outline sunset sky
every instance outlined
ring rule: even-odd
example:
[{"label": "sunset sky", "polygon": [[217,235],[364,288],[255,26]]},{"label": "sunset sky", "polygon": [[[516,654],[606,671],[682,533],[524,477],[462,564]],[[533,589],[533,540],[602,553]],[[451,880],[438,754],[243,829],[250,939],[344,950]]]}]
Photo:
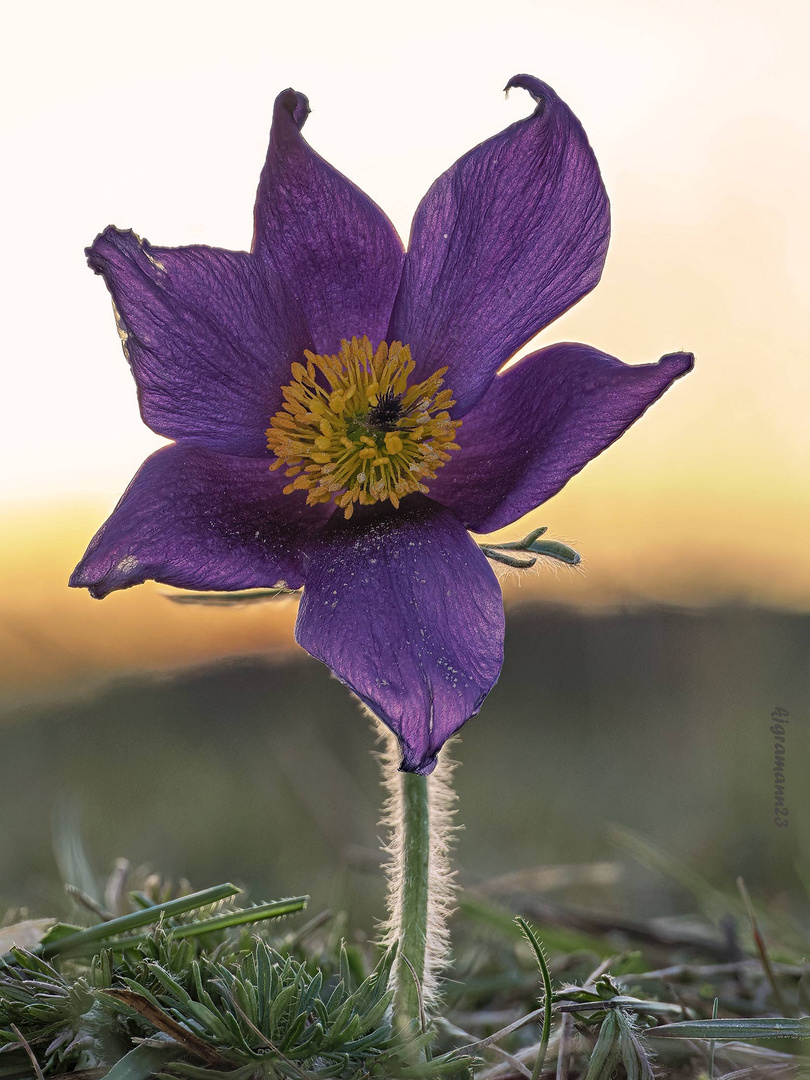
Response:
[{"label": "sunset sky", "polygon": [[810,18],[803,2],[596,0],[512,0],[506,5],[474,0],[417,0],[404,6],[365,2],[293,4],[148,0],[133,7],[81,1],[17,5],[2,71],[2,136],[7,162],[2,178],[4,378],[0,507],[4,515],[0,687],[13,692],[112,671],[157,668],[225,654],[290,647],[294,605],[223,612],[175,607],[152,585],[98,603],[65,587],[70,570],[140,463],[161,441],[142,425],[103,284],[85,265],[83,249],[108,222],[133,229],[160,245],[203,243],[244,250],[251,241],[253,199],[275,94],[290,84],[308,94],[313,110],[304,132],[314,147],[382,204],[406,239],[413,210],[433,179],[467,149],[532,110],[527,94],[500,92],[508,77],[524,70],[547,80],[580,116],[598,157],[613,206],[613,240],[601,285],[537,340],[582,340],[635,364],[682,348],[696,353],[696,367],[630,433],[510,535],[542,523],[584,552],[584,572],[541,572],[505,585],[510,604],[540,597],[571,604],[748,602],[804,608],[810,603],[808,468],[810,457],[810,261],[810,80],[805,54]]}]

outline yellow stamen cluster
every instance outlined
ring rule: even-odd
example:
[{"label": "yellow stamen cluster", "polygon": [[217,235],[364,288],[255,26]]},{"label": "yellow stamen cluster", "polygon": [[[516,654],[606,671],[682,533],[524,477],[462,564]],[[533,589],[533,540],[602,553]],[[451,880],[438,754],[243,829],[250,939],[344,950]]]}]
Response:
[{"label": "yellow stamen cluster", "polygon": [[440,390],[447,368],[441,368],[424,381],[407,386],[415,366],[408,345],[382,342],[374,352],[368,337],[343,341],[338,355],[318,355],[305,351],[306,364],[292,363],[293,381],[283,388],[284,407],[271,418],[266,442],[277,458],[271,469],[287,464],[286,476],[294,478],[283,492],[306,491],[309,505],[333,500],[350,519],[355,503],[366,505],[389,499],[396,508],[401,498],[412,492],[428,492],[423,480],[435,478],[436,470],[449,460],[449,452],[459,448],[453,439],[461,421],[451,419],[448,410],[454,403],[450,389]]}]

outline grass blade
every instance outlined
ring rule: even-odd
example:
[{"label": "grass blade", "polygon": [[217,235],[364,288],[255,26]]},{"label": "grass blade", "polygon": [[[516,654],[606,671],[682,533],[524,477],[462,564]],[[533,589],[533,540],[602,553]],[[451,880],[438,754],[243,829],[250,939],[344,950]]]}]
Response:
[{"label": "grass blade", "polygon": [[[709,1065],[708,1069],[709,1075],[709,1080],[714,1080],[715,1053],[716,1047],[715,1040],[711,1040],[709,1046]],[[719,998],[715,997],[712,1010],[712,1020],[718,1019],[719,1003]]]},{"label": "grass blade", "polygon": [[661,1038],[736,1040],[782,1038],[795,1038],[800,1039],[810,1037],[810,1018],[804,1017],[799,1019],[775,1017],[741,1018],[683,1021],[648,1029],[646,1035]]},{"label": "grass blade", "polygon": [[742,897],[751,926],[753,939],[758,952],[768,981],[771,987],[778,1009],[783,1015],[787,1014],[788,1010],[775,975],[764,938],[760,930],[758,921],[752,905],[744,880],[741,876],[737,878],[738,888]]},{"label": "grass blade", "polygon": [[552,990],[550,974],[542,946],[533,929],[524,919],[518,916],[515,920],[519,926],[535,955],[541,973],[544,989],[543,1012],[543,1021],[540,1045],[532,1074],[532,1080],[537,1080],[542,1070],[546,1055],[550,1038],[552,1013]]},{"label": "grass blade", "polygon": [[[168,928],[165,935],[170,939],[184,939],[238,926],[280,917],[299,912],[305,909],[309,899],[307,895],[263,904],[186,924]],[[116,952],[138,947],[148,940],[149,935],[142,934],[116,940],[105,946]]]},{"label": "grass blade", "polygon": [[110,939],[122,933],[156,923],[161,919],[169,918],[208,906],[238,894],[241,890],[233,884],[227,883],[125,915],[53,941],[45,940],[31,951],[46,958],[58,955],[78,955],[99,951],[110,944]]}]

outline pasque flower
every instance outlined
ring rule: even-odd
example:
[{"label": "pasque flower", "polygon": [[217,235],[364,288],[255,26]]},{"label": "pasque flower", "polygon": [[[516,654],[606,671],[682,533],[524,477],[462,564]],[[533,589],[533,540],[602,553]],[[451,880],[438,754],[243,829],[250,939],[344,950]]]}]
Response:
[{"label": "pasque flower", "polygon": [[310,107],[304,94],[286,89],[275,102],[268,153],[257,192],[253,246],[249,254],[200,246],[156,248],[130,231],[108,227],[88,250],[89,264],[105,278],[147,426],[174,442],[148,457],[70,579],[99,598],[150,579],[188,589],[239,590],[283,584],[304,589],[295,630],[300,645],[323,662],[398,735],[405,771],[430,773],[443,742],[478,710],[501,672],[504,622],[500,585],[472,536],[505,527],[545,501],[628,428],[693,363],[691,354],[671,353],[652,365],[630,366],[585,344],[559,343],[538,350],[499,374],[499,370],[529,339],[592,289],[600,277],[609,238],[609,206],[593,153],[577,119],[553,90],[532,76],[519,75],[507,85],[527,89],[537,104],[533,114],[472,149],[436,180],[416,211],[407,252],[386,216],[367,196],[311,149],[300,133]]}]

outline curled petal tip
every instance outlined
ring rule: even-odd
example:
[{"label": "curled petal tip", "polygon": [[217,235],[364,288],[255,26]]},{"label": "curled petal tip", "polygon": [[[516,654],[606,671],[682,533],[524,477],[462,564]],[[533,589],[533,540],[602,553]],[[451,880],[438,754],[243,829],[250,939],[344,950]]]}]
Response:
[{"label": "curled petal tip", "polygon": [[86,589],[93,599],[100,600],[104,599],[112,589],[105,587],[104,580],[96,579],[92,575],[85,572],[83,565],[84,561],[74,570],[69,579],[68,584],[69,588]]},{"label": "curled petal tip", "polygon": [[71,574],[68,581],[68,587],[73,588],[82,588],[87,587],[86,583],[84,580],[79,568],[77,566]]},{"label": "curled petal tip", "polygon": [[278,95],[275,102],[274,112],[283,109],[291,116],[298,129],[302,128],[311,110],[308,98],[302,93],[288,87]]},{"label": "curled petal tip", "polygon": [[674,378],[678,378],[690,372],[694,367],[695,357],[693,353],[681,351],[664,355],[661,359],[659,363],[664,366],[671,368],[675,373]]},{"label": "curled petal tip", "polygon": [[85,249],[88,265],[97,274],[103,274],[111,256],[121,253],[131,255],[136,254],[141,244],[140,238],[130,229],[119,229],[115,226],[109,225],[98,234],[91,245]]},{"label": "curled petal tip", "polygon": [[504,89],[507,96],[511,88],[521,88],[526,90],[537,104],[536,114],[542,112],[546,104],[550,104],[556,96],[549,86],[535,77],[527,74],[517,74],[509,79]]}]

